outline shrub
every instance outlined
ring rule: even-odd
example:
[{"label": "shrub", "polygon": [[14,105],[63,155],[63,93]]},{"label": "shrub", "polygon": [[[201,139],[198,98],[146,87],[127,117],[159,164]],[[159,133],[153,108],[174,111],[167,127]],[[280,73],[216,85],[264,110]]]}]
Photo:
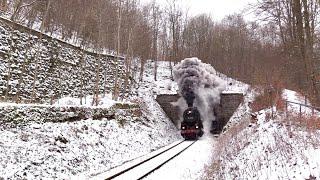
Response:
[{"label": "shrub", "polygon": [[260,90],[261,94],[256,97],[254,102],[251,103],[250,106],[252,110],[252,112],[256,112],[261,110],[264,109],[269,108],[275,105],[276,105],[277,109],[278,110],[283,111],[285,107],[285,102],[282,97],[283,86],[281,82],[282,81],[274,81],[273,83],[268,86],[267,86]]},{"label": "shrub", "polygon": [[289,124],[286,122],[290,122],[290,124],[296,126],[300,127],[305,128],[308,130],[320,130],[320,118],[318,116],[312,115],[305,115],[301,116],[297,115],[292,115],[292,116],[285,118],[286,123]]}]

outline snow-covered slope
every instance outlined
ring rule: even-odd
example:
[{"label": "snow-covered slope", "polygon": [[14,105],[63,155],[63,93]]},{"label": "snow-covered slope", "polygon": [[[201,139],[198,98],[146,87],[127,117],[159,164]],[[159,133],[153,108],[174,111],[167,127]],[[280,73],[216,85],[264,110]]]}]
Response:
[{"label": "snow-covered slope", "polygon": [[[131,100],[139,105],[140,109],[131,110],[121,109],[116,109],[116,114],[114,118],[110,119],[85,119],[72,122],[58,123],[47,122],[43,123],[37,123],[31,122],[22,126],[6,127],[0,127],[0,178],[27,179],[55,178],[60,179],[80,178],[82,179],[108,170],[130,160],[148,153],[159,148],[169,144],[181,138],[177,129],[164,113],[154,98],[155,92],[162,92],[162,87],[151,79],[151,70],[145,73],[144,79],[147,81],[142,82],[137,90],[139,96]],[[61,107],[65,105],[77,106],[79,99],[69,98],[65,98],[56,102],[56,106]],[[160,67],[158,72],[163,72],[163,75],[159,75],[159,82],[167,82],[165,65],[163,71]],[[108,105],[114,103],[105,98],[102,102],[102,107],[108,108]],[[90,108],[87,104],[86,108]]]},{"label": "snow-covered slope", "polygon": [[[299,118],[299,108],[294,104],[288,104],[288,109],[290,113],[287,114],[280,111],[275,112],[276,108],[274,107],[275,118],[271,118],[271,108],[259,111],[257,114],[257,118],[253,117],[244,117],[241,121],[237,118],[237,113],[241,113],[241,107],[230,122],[239,122],[231,125],[227,131],[217,139],[218,142],[214,152],[213,164],[210,167],[205,179],[300,179],[316,179],[320,178],[320,160],[319,156],[320,150],[320,126],[319,115],[310,116],[311,109],[303,108],[303,111],[308,113]],[[294,102],[304,104],[305,100],[297,95],[298,93],[288,90],[284,90],[282,94],[284,99]]]},{"label": "snow-covered slope", "polygon": [[155,62],[150,60],[145,64],[145,68],[143,82],[141,82],[142,86],[141,89],[144,91],[150,91],[154,93],[155,95],[160,94],[176,94],[178,90],[178,88],[177,83],[173,81],[173,77],[171,75],[170,65],[169,62],[165,62],[163,61],[157,62],[158,69],[157,70],[157,81],[154,80],[154,70]]},{"label": "snow-covered slope", "polygon": [[[142,81],[137,88],[137,96],[129,99],[134,103],[139,105],[140,109],[131,110],[117,109],[115,117],[110,119],[85,119],[73,122],[57,123],[48,122],[44,123],[32,123],[22,126],[0,128],[0,177],[18,179],[26,178],[30,179],[51,178],[64,179],[77,178],[84,179],[108,170],[180,139],[179,131],[170,121],[155,100],[156,94],[176,94],[178,89],[177,84],[171,80],[170,69],[168,62],[158,62],[158,71],[157,82],[153,78],[154,62],[148,61],[145,66],[145,72]],[[298,119],[294,114],[299,115],[299,108],[289,104],[290,117],[285,118],[285,113],[278,113],[274,120],[270,119],[270,109],[266,109],[257,113],[257,120],[251,118],[251,110],[249,105],[258,93],[248,85],[227,77],[222,74],[217,74],[227,82],[227,88],[223,93],[243,93],[246,97],[227,125],[224,131],[217,139],[208,134],[200,140],[196,146],[186,153],[165,166],[157,172],[149,176],[148,179],[161,179],[165,178],[184,179],[303,179],[320,178],[319,169],[320,160],[318,156],[319,152],[320,136],[319,130],[307,122],[318,123],[317,118],[311,116]],[[287,100],[305,104],[305,100],[292,91],[285,90],[283,95]],[[58,107],[66,105],[79,106],[79,99],[65,98],[55,102]],[[101,106],[107,108],[116,103],[107,98],[101,100]],[[90,108],[90,99],[84,107]],[[310,109],[305,108],[304,112],[310,112]],[[319,112],[315,111],[315,116]]]},{"label": "snow-covered slope", "polygon": [[[162,167],[157,171],[153,173],[145,179],[159,180],[164,179],[191,180],[198,179],[202,179],[205,175],[207,167],[210,167],[212,163],[212,160],[215,156],[214,149],[218,146],[216,138],[210,133],[206,132],[204,136],[198,141],[189,149]],[[158,76],[159,80],[155,84],[153,88],[149,86],[144,88],[144,90],[152,90],[158,94],[176,94],[178,89],[177,84],[171,80],[170,71],[170,67],[168,62],[158,62],[159,67]],[[227,77],[225,75],[218,73],[217,75],[228,83],[227,87],[224,93],[241,93],[246,94],[246,102],[252,99],[252,94],[249,90],[249,86],[243,83]],[[239,110],[238,116],[234,117],[234,121],[238,122],[241,117],[246,115],[248,107],[247,103],[244,103],[241,108],[246,110]],[[152,74],[153,70],[153,63],[149,62],[146,70],[148,74]],[[154,77],[149,75],[148,77],[143,80],[146,82],[152,82]],[[235,119],[238,117],[238,120]]]}]

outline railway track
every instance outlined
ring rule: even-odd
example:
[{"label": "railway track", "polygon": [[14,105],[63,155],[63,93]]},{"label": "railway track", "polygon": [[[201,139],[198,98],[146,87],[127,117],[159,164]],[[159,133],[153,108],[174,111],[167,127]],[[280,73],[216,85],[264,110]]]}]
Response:
[{"label": "railway track", "polygon": [[180,141],[176,142],[157,151],[153,152],[142,158],[137,159],[127,163],[122,166],[116,168],[104,173],[103,173],[91,178],[94,179],[103,179],[112,180],[110,179],[119,180],[134,180],[141,179],[146,177],[177,156],[194,144],[197,141],[187,141],[183,140],[185,141]]}]

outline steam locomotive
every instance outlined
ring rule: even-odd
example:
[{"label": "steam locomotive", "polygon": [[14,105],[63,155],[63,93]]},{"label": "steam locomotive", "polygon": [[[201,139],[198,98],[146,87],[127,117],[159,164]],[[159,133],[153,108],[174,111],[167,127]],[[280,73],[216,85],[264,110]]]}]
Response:
[{"label": "steam locomotive", "polygon": [[203,135],[203,125],[201,120],[200,113],[196,107],[189,107],[184,111],[183,116],[183,120],[181,124],[181,135],[186,139],[197,139]]}]

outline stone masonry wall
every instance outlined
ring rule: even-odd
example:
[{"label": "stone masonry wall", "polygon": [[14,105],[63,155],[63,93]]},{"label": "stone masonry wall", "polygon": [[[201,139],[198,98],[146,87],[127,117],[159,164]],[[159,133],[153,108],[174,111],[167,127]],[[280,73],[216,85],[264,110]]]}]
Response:
[{"label": "stone masonry wall", "polygon": [[115,119],[120,120],[120,117],[126,119],[126,117],[141,117],[141,110],[139,106],[135,104],[120,104],[118,103],[110,108],[98,107],[72,106],[59,106],[41,105],[37,105],[15,104],[4,106],[0,106],[0,124],[4,127],[22,126],[31,122],[39,123],[52,122],[56,123],[63,122],[68,122],[77,121],[85,119],[100,119],[104,118],[109,119]]},{"label": "stone masonry wall", "polygon": [[221,94],[220,105],[217,119],[222,123],[220,128],[221,131],[224,125],[225,126],[234,113],[242,102],[243,102],[243,94],[239,93],[235,93],[229,94],[231,93],[227,93],[225,94],[223,93]]},{"label": "stone masonry wall", "polygon": [[[4,19],[0,18],[0,101],[4,99],[7,93],[8,101],[14,101],[18,98],[20,102],[29,102],[34,94],[37,103],[49,103],[52,99],[56,99],[65,96],[79,97],[85,95],[91,95],[94,93],[97,76],[96,75],[99,71],[99,93],[109,93],[114,85],[114,73],[116,65],[115,57],[110,55],[102,55],[82,50],[78,47],[66,43],[9,21]],[[123,58],[117,62],[119,65],[119,82],[122,88],[124,81],[124,77],[125,71]],[[130,93],[122,91],[122,94]]]},{"label": "stone masonry wall", "polygon": [[[218,130],[221,131],[223,127],[228,121],[241,103],[243,102],[243,94],[233,93],[234,94],[222,93],[221,95],[220,104],[213,111],[213,113],[215,113],[217,117],[216,117],[219,122],[220,127],[218,127]],[[171,102],[175,102],[179,99],[179,95],[175,94],[176,95],[158,95],[156,99],[166,113],[168,117],[172,120],[175,125],[178,125],[179,115],[179,108],[174,107],[171,103]]]},{"label": "stone masonry wall", "polygon": [[178,126],[179,118],[179,113],[180,115],[179,108],[174,106],[170,103],[175,102],[179,99],[179,96],[175,94],[171,94],[173,95],[158,95],[156,99],[156,100],[160,105],[167,115],[176,126]]}]

